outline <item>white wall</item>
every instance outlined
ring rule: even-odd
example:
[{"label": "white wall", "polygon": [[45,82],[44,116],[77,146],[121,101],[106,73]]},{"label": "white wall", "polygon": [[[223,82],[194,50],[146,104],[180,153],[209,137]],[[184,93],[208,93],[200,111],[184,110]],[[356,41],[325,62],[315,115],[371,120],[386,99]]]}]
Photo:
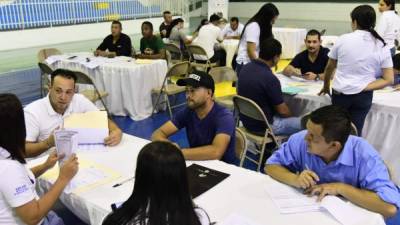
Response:
[{"label": "white wall", "polygon": [[[277,2],[273,4],[275,4],[280,12],[279,19],[300,20],[323,21],[334,21],[343,22],[350,21],[350,13],[356,6],[367,3],[323,3],[311,2],[307,3],[299,2]],[[244,17],[248,18],[255,14],[261,7],[265,2],[250,2],[242,3],[234,2],[229,4],[229,16],[233,16]],[[377,4],[371,4],[371,6],[377,9]],[[245,6],[245,10],[243,10]]]},{"label": "white wall", "polygon": [[[2,32],[0,34],[0,51],[19,49],[41,46],[70,42],[89,40],[103,38],[110,33],[111,22],[103,22],[104,23],[74,25],[47,28]],[[146,20],[152,22],[154,27],[154,31],[158,33],[158,28],[163,20],[160,16],[160,18],[151,18],[132,20],[121,21],[123,26],[123,32],[130,35],[140,33],[141,31],[141,23]]]}]

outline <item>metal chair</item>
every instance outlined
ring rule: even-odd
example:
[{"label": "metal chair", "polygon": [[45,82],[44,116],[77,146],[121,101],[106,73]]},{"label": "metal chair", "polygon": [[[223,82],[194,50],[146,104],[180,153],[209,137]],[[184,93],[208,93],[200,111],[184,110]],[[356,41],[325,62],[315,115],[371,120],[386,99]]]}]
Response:
[{"label": "metal chair", "polygon": [[62,53],[61,51],[55,48],[49,48],[45,49],[41,49],[38,53],[37,56],[38,62],[44,62],[49,56],[56,55],[61,55]]},{"label": "metal chair", "polygon": [[207,70],[213,67],[215,67],[218,65],[215,63],[211,63],[205,50],[200,46],[191,44],[192,45],[187,45],[187,49],[189,53],[191,66],[196,68],[199,67],[204,69],[204,71],[209,71]]},{"label": "metal chair", "polygon": [[[228,67],[214,67],[210,69],[209,73],[212,77],[213,78],[215,83],[219,83],[229,81],[236,81],[237,77],[236,73],[232,68]],[[234,108],[232,99],[234,95],[227,95],[229,96],[217,97],[216,96],[215,101],[219,104],[229,109],[233,110]]]},{"label": "metal chair", "polygon": [[[171,105],[168,97],[185,91],[185,87],[178,86],[171,81],[171,77],[174,76],[179,76],[184,75],[185,77],[188,73],[190,68],[190,63],[188,62],[182,62],[180,63],[174,64],[167,72],[164,79],[162,86],[158,88],[152,90],[152,93],[157,94],[157,99],[155,105],[154,103],[152,114],[154,114],[155,113],[158,106],[163,103],[167,103],[167,107],[169,112],[169,115],[172,119],[172,109],[180,106],[185,104],[187,103],[184,103],[172,106]],[[163,96],[164,94],[164,101],[160,102],[162,94]]]},{"label": "metal chair", "polygon": [[239,127],[239,116],[236,117],[236,122],[237,126],[245,135],[248,140],[256,144],[257,149],[253,149],[259,157],[259,160],[257,161],[247,156],[247,148],[244,152],[243,159],[240,166],[242,166],[245,158],[249,160],[257,165],[257,171],[260,171],[265,151],[266,145],[270,143],[275,144],[275,149],[280,147],[280,144],[288,138],[285,136],[275,136],[269,123],[264,113],[260,107],[252,100],[244,97],[237,95],[233,97],[234,108],[238,115],[241,114],[258,121],[266,125],[266,130],[263,136],[253,133],[249,131],[243,127]]},{"label": "metal chair", "polygon": [[238,128],[236,128],[235,143],[235,154],[237,158],[240,162],[240,165],[242,168],[245,157],[244,159],[244,153],[246,150],[248,145],[247,141],[248,142],[244,132],[242,131]]},{"label": "metal chair", "polygon": [[49,77],[53,71],[47,64],[40,62],[38,64],[41,74],[40,78],[41,96],[42,97],[43,97],[48,94],[49,88],[49,84],[50,82]]},{"label": "metal chair", "polygon": [[104,91],[99,91],[92,78],[85,74],[79,71],[74,71],[74,72],[77,77],[76,85],[77,84],[81,84],[92,85],[94,89],[92,90],[85,90],[78,92],[81,94],[82,94],[92,102],[94,103],[98,100],[100,100],[102,104],[108,115],[110,115],[109,111],[104,101],[104,98],[108,96],[108,93]]},{"label": "metal chair", "polygon": [[[172,65],[183,61],[183,54],[180,48],[176,44],[172,43],[165,43],[164,45],[167,52],[169,52],[171,56],[170,62]],[[178,59],[176,59],[176,56],[178,56]]]}]

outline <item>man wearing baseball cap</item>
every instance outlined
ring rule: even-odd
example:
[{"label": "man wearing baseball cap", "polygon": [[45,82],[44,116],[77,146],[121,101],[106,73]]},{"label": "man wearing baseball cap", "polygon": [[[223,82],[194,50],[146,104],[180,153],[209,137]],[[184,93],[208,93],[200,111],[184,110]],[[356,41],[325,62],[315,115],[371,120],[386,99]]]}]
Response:
[{"label": "man wearing baseball cap", "polygon": [[175,114],[174,117],[163,125],[152,134],[152,141],[158,140],[169,141],[168,138],[179,130],[185,128],[190,147],[181,149],[186,160],[221,160],[233,164],[236,160],[234,152],[235,130],[234,120],[232,112],[214,102],[213,97],[215,88],[214,81],[210,75],[205,72],[197,71],[183,79],[178,79],[177,85],[182,86],[186,86],[186,94],[187,106],[181,111]]}]

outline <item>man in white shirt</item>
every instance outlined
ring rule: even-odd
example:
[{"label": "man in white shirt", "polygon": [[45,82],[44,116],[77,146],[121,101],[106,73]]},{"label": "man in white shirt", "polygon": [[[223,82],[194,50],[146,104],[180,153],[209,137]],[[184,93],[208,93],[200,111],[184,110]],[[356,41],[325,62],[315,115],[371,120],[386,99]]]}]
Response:
[{"label": "man in white shirt", "polygon": [[224,39],[235,39],[240,40],[240,38],[244,28],[244,25],[240,23],[239,24],[239,19],[236,17],[232,17],[230,21],[230,24],[225,26],[225,27],[222,31],[222,35]]},{"label": "man in white shirt", "polygon": [[[51,75],[51,84],[49,88],[49,94],[44,98],[38,100],[28,105],[24,109],[26,128],[26,157],[35,157],[45,152],[55,145],[53,132],[62,125],[63,119],[73,113],[82,113],[90,111],[97,111],[98,109],[95,105],[83,96],[79,94],[75,94],[75,83],[77,78],[74,72],[63,69],[56,69]],[[104,141],[105,144],[111,146],[117,145],[121,140],[122,132],[112,120],[109,120],[108,124],[109,128],[109,136]]]},{"label": "man in white shirt", "polygon": [[[201,27],[199,31],[198,37],[194,40],[193,44],[201,46],[205,50],[207,54],[207,58],[211,62],[215,62],[219,61],[220,66],[226,66],[226,51],[222,48],[218,48],[214,49],[215,45],[223,41],[221,34],[221,29],[218,27],[220,19],[219,15],[213,14],[210,18],[210,23]],[[207,60],[196,56],[195,57],[196,59],[201,60]]]}]

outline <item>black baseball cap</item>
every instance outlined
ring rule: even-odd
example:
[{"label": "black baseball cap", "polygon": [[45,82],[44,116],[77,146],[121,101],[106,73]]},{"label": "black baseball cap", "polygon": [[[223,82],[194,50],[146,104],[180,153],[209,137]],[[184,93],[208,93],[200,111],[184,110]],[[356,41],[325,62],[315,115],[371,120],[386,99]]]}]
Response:
[{"label": "black baseball cap", "polygon": [[202,87],[213,90],[212,91],[213,94],[215,90],[215,86],[213,78],[207,73],[202,71],[196,71],[190,74],[189,74],[187,78],[181,79],[178,80],[177,83],[178,86],[187,86],[187,85],[191,86],[195,88]]}]

